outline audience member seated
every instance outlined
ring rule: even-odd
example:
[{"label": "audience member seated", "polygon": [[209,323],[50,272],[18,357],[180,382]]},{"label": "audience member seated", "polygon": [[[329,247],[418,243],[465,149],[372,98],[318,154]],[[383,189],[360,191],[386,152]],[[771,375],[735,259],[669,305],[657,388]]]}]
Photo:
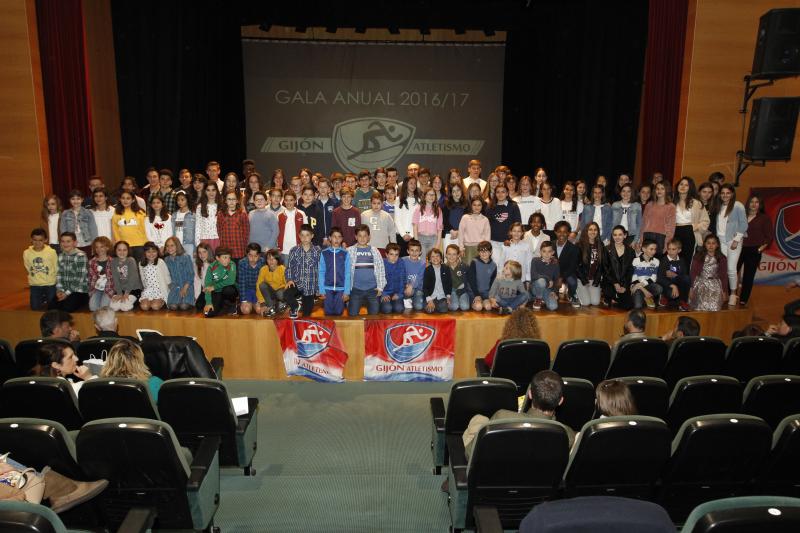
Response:
[{"label": "audience member seated", "polygon": [[93,320],[97,335],[89,338],[101,338],[105,337],[118,338],[123,338],[135,342],[134,337],[118,335],[118,321],[115,311],[109,307],[103,307],[94,312],[93,313]]},{"label": "audience member seated", "polygon": [[[98,377],[93,375],[87,366],[83,365],[78,365],[78,359],[72,347],[61,343],[53,343],[42,346],[39,352],[39,359],[32,370],[33,376],[48,377],[56,377],[68,380],[71,384],[76,395],[79,393],[80,389],[85,381]],[[68,379],[68,375],[74,377]],[[79,381],[72,379],[77,377]]]},{"label": "audience member seated", "polygon": [[[550,370],[542,370],[535,375],[531,382],[528,393],[532,405],[527,412],[516,412],[503,409],[496,411],[490,419],[482,415],[476,415],[472,417],[463,435],[463,439],[466,457],[470,457],[475,438],[483,427],[491,420],[521,418],[533,418],[555,420],[556,416],[556,410],[563,402],[562,387],[563,383],[561,377],[556,373]],[[571,448],[574,439],[574,431],[566,427]]]},{"label": "audience member seated", "polygon": [[93,481],[76,481],[57,473],[48,466],[39,472],[20,464],[4,455],[0,457],[0,500],[17,501],[26,501],[30,503],[38,504],[47,499],[52,510],[57,513],[64,512],[99,495],[108,485],[108,481],[104,479]]},{"label": "audience member seated", "polygon": [[628,314],[623,329],[624,334],[619,338],[616,344],[624,340],[640,338],[646,337],[645,331],[646,323],[646,315],[644,311],[640,309],[632,309]]},{"label": "audience member seated", "polygon": [[144,355],[140,346],[134,342],[126,339],[116,343],[109,351],[105,364],[101,373],[102,378],[129,378],[147,382],[151,397],[157,403],[159,390],[163,380],[157,376],[152,375],[144,360]]},{"label": "audience member seated", "polygon": [[800,299],[787,304],[784,308],[784,314],[781,321],[777,324],[773,324],[768,327],[766,331],[766,335],[773,337],[785,343],[792,338],[800,337],[800,315],[797,314],[798,309],[800,309]]},{"label": "audience member seated", "polygon": [[690,316],[678,316],[675,326],[661,337],[667,344],[671,344],[676,339],[687,336],[700,336],[700,325],[698,321]]},{"label": "audience member seated", "polygon": [[600,418],[615,416],[630,416],[637,415],[638,411],[633,397],[627,384],[621,380],[611,379],[600,382],[596,389],[596,399],[597,411]]},{"label": "audience member seated", "polygon": [[762,326],[756,323],[751,323],[736,331],[732,335],[732,339],[748,336],[762,336],[766,334],[766,332]]},{"label": "audience member seated", "polygon": [[535,314],[523,306],[521,306],[512,312],[512,314],[507,318],[501,335],[485,357],[485,363],[490,369],[498,346],[501,341],[512,339],[540,339],[540,332],[537,320]]},{"label": "audience member seated", "polygon": [[64,339],[72,343],[76,343],[80,341],[80,335],[78,331],[72,328],[73,322],[71,314],[62,310],[48,310],[40,317],[40,327],[41,337],[46,338]]}]

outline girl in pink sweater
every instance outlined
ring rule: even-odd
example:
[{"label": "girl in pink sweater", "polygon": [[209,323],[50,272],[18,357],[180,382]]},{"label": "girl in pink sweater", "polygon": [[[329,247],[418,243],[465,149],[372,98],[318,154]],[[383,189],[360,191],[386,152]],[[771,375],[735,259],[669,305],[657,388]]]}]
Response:
[{"label": "girl in pink sweater", "polygon": [[660,182],[655,186],[654,195],[654,199],[645,206],[642,219],[642,227],[640,233],[640,244],[646,239],[650,239],[656,242],[658,247],[657,256],[664,252],[666,243],[672,240],[674,235],[676,222],[676,208],[674,203],[672,203],[671,195],[665,182]]},{"label": "girl in pink sweater", "polygon": [[484,206],[483,201],[479,198],[472,198],[470,205],[470,213],[463,216],[458,229],[458,245],[463,251],[465,264],[470,264],[473,259],[478,255],[477,248],[479,243],[483,241],[489,241],[491,235],[489,219],[481,213]]}]

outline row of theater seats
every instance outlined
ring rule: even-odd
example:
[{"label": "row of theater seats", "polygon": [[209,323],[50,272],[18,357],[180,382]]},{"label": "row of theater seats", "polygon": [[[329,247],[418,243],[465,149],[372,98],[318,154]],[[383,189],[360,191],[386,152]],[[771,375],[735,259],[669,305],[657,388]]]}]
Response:
[{"label": "row of theater seats", "polygon": [[551,365],[550,348],[546,342],[535,339],[511,339],[503,341],[498,345],[491,369],[482,357],[475,360],[475,365],[478,377],[489,376],[510,379],[516,383],[521,394],[537,371],[551,369],[563,377],[586,379],[595,385],[604,379],[628,376],[642,376],[662,378],[671,390],[682,378],[703,375],[727,375],[745,383],[757,376],[776,374],[800,374],[800,338],[792,340],[785,345],[773,338],[764,336],[736,338],[727,346],[718,338],[698,336],[678,338],[669,345],[659,338],[638,338],[622,340],[612,348],[604,340],[578,339],[563,342],[558,348]]},{"label": "row of theater seats", "polygon": [[486,378],[459,382],[453,385],[446,410],[442,398],[431,398],[432,420],[432,448],[435,474],[447,464],[450,494],[448,505],[454,531],[474,527],[474,507],[487,505],[496,509],[503,528],[516,529],[525,515],[538,503],[559,498],[587,495],[616,495],[656,501],[665,507],[675,523],[682,523],[694,506],[714,499],[745,494],[800,496],[800,413],[783,419],[774,431],[763,419],[742,413],[724,413],[699,416],[686,420],[674,436],[663,419],[645,416],[611,417],[592,420],[584,424],[571,450],[566,427],[559,422],[532,418],[492,421],[478,433],[470,459],[466,459],[462,436],[471,417],[476,414],[490,416],[499,409],[517,409],[517,388],[510,380]]}]

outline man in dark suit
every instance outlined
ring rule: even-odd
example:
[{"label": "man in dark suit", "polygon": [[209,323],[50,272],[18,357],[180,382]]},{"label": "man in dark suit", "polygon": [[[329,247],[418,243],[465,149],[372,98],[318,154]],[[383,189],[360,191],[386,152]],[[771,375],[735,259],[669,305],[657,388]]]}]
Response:
[{"label": "man in dark suit", "polygon": [[560,275],[559,282],[559,286],[566,283],[568,297],[572,307],[580,309],[581,305],[576,295],[577,283],[577,270],[580,259],[580,254],[577,246],[576,246],[568,240],[571,231],[571,227],[569,223],[565,221],[558,221],[554,227],[554,232],[556,236],[556,253],[558,258]]}]

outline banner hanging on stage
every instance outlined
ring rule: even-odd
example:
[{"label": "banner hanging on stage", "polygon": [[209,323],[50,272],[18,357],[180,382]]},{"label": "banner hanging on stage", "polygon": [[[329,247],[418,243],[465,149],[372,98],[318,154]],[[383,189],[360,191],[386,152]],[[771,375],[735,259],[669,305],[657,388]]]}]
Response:
[{"label": "banner hanging on stage", "polygon": [[[800,188],[755,188],[751,189],[751,193],[760,197],[764,204],[764,209],[773,225],[773,240],[769,247],[764,250],[760,264],[756,274],[755,284],[782,285],[798,278],[798,260],[800,260]],[[742,198],[743,203],[747,200]]]},{"label": "banner hanging on stage", "polygon": [[370,381],[447,381],[453,378],[454,355],[455,319],[446,320],[421,320],[407,321],[385,320],[365,320],[365,356],[364,379]]},{"label": "banner hanging on stage", "polygon": [[343,373],[348,356],[337,332],[335,323],[329,320],[281,319],[275,321],[282,350],[286,372],[288,376],[303,376],[316,381],[327,382],[344,382]]}]

